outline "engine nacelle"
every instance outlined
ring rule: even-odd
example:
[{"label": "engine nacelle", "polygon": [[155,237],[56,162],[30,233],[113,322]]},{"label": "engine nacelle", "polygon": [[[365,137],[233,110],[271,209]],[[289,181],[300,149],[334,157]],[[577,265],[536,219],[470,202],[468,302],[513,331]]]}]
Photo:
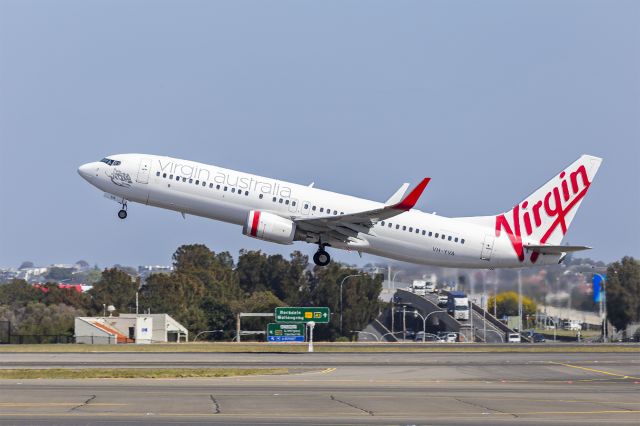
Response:
[{"label": "engine nacelle", "polygon": [[255,238],[281,244],[292,244],[294,239],[296,228],[296,224],[289,219],[281,217],[272,213],[255,210],[251,210],[243,227],[243,234]]}]

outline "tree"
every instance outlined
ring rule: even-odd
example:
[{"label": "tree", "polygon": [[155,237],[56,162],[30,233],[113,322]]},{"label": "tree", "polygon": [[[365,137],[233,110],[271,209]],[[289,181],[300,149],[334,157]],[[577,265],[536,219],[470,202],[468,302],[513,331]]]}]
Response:
[{"label": "tree", "polygon": [[[505,316],[518,316],[518,293],[513,291],[500,293],[494,297],[489,298],[488,311],[491,312],[494,306],[497,300],[497,309],[496,309],[498,318]],[[537,305],[528,296],[522,296],[523,314],[526,318],[526,315],[534,315],[537,309]]]},{"label": "tree", "polygon": [[8,305],[12,307],[24,306],[30,302],[41,301],[45,294],[39,289],[34,287],[23,280],[19,279],[13,279],[10,283],[0,286],[0,305]]},{"label": "tree", "polygon": [[104,270],[100,279],[89,292],[94,300],[94,308],[97,312],[102,310],[102,305],[112,305],[120,312],[128,312],[128,308],[134,305],[136,293],[139,287],[139,280],[133,278],[128,274],[114,267],[114,268]]},{"label": "tree", "polygon": [[149,308],[153,313],[166,313],[170,315],[186,327],[192,333],[200,331],[206,328],[206,316],[200,305],[205,294],[205,288],[202,282],[196,278],[185,274],[173,273],[171,274],[152,274],[147,278],[146,283],[141,289],[141,298],[140,302],[143,309]]},{"label": "tree", "polygon": [[31,261],[23,261],[19,267],[18,269],[34,268],[34,263]]},{"label": "tree", "polygon": [[52,305],[48,306],[42,303],[34,302],[30,302],[25,306],[19,307],[11,310],[4,307],[0,311],[0,319],[6,318],[12,320],[12,332],[25,335],[64,335],[73,333],[74,323],[75,316],[85,316],[85,311],[77,309],[73,307],[62,304]]},{"label": "tree", "polygon": [[[342,304],[343,322],[342,331],[345,336],[352,335],[351,330],[361,330],[379,314],[381,305],[378,298],[382,288],[382,275],[373,276],[363,275],[364,276],[351,278],[344,283]],[[310,306],[326,306],[330,308],[332,316],[328,326],[319,327],[314,331],[319,339],[335,340],[339,336],[340,324],[340,284],[345,276],[357,274],[361,271],[347,267],[336,262],[332,262],[328,266],[320,268],[316,267],[310,277]]]},{"label": "tree", "polygon": [[624,257],[621,261],[610,264],[607,270],[605,286],[606,292],[607,317],[618,330],[626,329],[627,325],[631,323],[640,321],[640,262],[631,257]]},{"label": "tree", "polygon": [[46,280],[57,281],[65,281],[73,279],[73,269],[69,268],[51,267],[45,276]]}]

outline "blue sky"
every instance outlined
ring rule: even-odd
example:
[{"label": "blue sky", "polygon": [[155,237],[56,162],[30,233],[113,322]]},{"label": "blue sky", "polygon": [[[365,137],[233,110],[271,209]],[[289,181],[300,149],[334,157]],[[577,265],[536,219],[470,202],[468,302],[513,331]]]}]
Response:
[{"label": "blue sky", "polygon": [[[99,264],[166,264],[178,244],[199,242],[217,251],[245,248],[287,253],[295,248],[313,254],[313,245],[278,246],[243,237],[240,227],[132,204],[126,222],[116,218],[118,206],[77,176],[77,166],[113,153],[144,152],[190,159],[305,184],[314,181],[317,187],[383,201],[402,183],[433,177],[417,208],[449,216],[487,215],[507,210],[585,152],[605,160],[564,241],[594,246],[588,256],[609,262],[625,255],[640,256],[640,3],[632,1],[529,1],[515,2],[344,1],[322,2],[288,1],[121,1],[0,1],[0,266],[16,266],[25,259],[40,264],[81,260]],[[333,252],[337,259],[352,263],[360,262],[356,254]]]}]

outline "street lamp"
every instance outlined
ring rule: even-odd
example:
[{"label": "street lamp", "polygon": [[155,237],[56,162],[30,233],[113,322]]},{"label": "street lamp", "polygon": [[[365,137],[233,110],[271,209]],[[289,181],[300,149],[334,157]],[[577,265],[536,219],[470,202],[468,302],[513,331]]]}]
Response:
[{"label": "street lamp", "polygon": [[[599,311],[601,322],[602,329],[601,333],[603,342],[606,342],[607,337],[608,337],[606,332],[607,324],[606,298],[606,277],[603,275],[598,273],[594,273],[594,278],[599,276],[600,280],[600,284],[599,288],[600,292],[599,299]],[[593,281],[595,282],[595,278]]]},{"label": "street lamp", "polygon": [[426,332],[426,322],[428,318],[432,315],[436,313],[447,312],[443,310],[438,310],[430,312],[430,313],[425,316],[423,316],[416,310],[413,311],[413,312],[415,316],[419,317],[422,319],[423,323],[423,331],[422,340],[423,344],[425,342]]},{"label": "street lamp", "polygon": [[341,283],[340,284],[340,335],[342,335],[343,317],[343,303],[342,288],[345,281],[349,278],[362,276],[364,274],[351,274],[353,275],[348,275],[342,279]]}]

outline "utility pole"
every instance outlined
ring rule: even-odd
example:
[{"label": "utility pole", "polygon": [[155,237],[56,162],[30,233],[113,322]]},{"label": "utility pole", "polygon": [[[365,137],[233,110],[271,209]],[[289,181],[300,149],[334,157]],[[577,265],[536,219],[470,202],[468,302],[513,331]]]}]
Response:
[{"label": "utility pole", "polygon": [[522,286],[521,273],[521,269],[518,269],[518,331],[521,335],[522,331],[522,317],[523,313],[522,296]]}]

